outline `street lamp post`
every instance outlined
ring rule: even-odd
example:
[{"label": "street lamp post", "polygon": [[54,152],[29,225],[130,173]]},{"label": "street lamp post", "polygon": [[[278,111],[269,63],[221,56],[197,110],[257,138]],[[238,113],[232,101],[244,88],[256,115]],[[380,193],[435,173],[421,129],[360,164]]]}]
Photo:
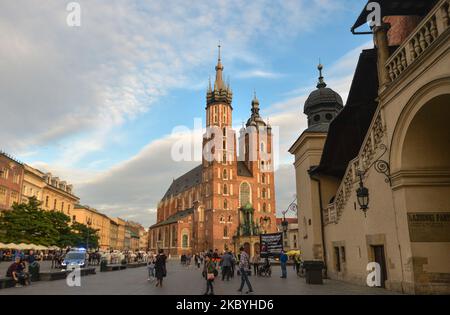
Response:
[{"label": "street lamp post", "polygon": [[90,218],[88,218],[86,223],[87,223],[88,228],[87,233],[86,248],[87,251],[89,251],[89,243],[90,231],[90,227],[92,223],[92,219]]}]

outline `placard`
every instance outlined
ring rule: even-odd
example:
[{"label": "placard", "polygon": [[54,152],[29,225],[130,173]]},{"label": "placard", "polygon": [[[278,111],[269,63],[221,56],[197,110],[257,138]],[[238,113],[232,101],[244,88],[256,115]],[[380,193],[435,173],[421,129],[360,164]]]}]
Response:
[{"label": "placard", "polygon": [[271,257],[279,257],[280,254],[283,249],[283,234],[281,233],[273,233],[271,234],[261,234],[260,237],[260,255],[262,258]]},{"label": "placard", "polygon": [[408,222],[410,238],[411,242],[450,242],[450,212],[421,212],[419,213],[408,213]]}]

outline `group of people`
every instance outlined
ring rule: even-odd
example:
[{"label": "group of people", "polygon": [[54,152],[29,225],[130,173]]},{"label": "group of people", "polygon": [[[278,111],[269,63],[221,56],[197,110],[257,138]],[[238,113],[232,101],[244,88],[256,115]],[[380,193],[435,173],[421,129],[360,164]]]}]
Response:
[{"label": "group of people", "polygon": [[[246,294],[254,292],[249,277],[253,265],[253,272],[255,276],[271,276],[271,264],[268,256],[263,259],[257,254],[250,259],[249,254],[241,247],[237,256],[230,251],[226,251],[225,253],[219,255],[217,251],[210,251],[204,255],[205,259],[205,262],[202,274],[206,281],[206,295],[214,295],[214,281],[218,276],[220,268],[222,275],[222,281],[229,280],[234,277],[236,268],[241,278],[240,288],[239,286],[238,292],[243,292],[244,287],[247,286]],[[281,278],[286,279],[287,277],[287,265],[289,258],[283,250],[279,257],[281,272]],[[294,267],[299,274],[301,260],[299,255],[294,257]]]},{"label": "group of people", "polygon": [[156,256],[151,252],[148,254],[147,261],[148,277],[148,281],[156,280],[156,287],[163,287],[163,280],[167,275],[167,270],[166,265],[167,257],[161,248]]},{"label": "group of people", "polygon": [[12,278],[16,287],[21,287],[30,284],[31,280],[30,275],[30,266],[37,263],[37,258],[33,250],[30,250],[27,255],[22,253],[22,255],[18,254],[14,257],[14,262],[7,268],[6,276]]},{"label": "group of people", "polygon": [[212,252],[212,250],[205,254],[205,261],[202,275],[206,281],[206,290],[205,295],[214,295],[214,281],[219,273],[219,267],[222,272],[222,281],[229,280],[234,277],[236,266],[237,265],[239,274],[241,278],[241,284],[238,291],[242,292],[245,285],[247,285],[247,289],[246,294],[254,292],[250,281],[248,277],[251,269],[250,262],[250,258],[247,252],[241,246],[240,250],[240,254],[236,257],[231,251],[227,251],[220,256],[217,251]]}]

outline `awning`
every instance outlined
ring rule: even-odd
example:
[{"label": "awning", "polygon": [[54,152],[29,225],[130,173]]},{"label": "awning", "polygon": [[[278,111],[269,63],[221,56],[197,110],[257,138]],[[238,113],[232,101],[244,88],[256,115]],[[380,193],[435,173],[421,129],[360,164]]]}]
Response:
[{"label": "awning", "polygon": [[381,17],[390,16],[404,16],[415,15],[422,16],[426,15],[435,4],[438,0],[369,0],[364,7],[361,13],[355,23],[351,29],[352,33],[357,34],[355,31],[357,28],[367,23],[367,17],[372,11],[367,10],[367,5],[371,2],[375,2],[379,3],[381,10]]}]

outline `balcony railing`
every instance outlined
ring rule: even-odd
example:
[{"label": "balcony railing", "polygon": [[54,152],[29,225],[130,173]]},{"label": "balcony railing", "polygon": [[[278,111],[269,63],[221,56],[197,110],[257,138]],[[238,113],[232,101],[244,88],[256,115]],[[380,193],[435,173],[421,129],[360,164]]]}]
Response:
[{"label": "balcony railing", "polygon": [[448,30],[450,23],[449,0],[440,0],[423,20],[419,24],[414,31],[386,62],[386,67],[391,81],[394,81],[402,73],[434,43],[439,36]]},{"label": "balcony railing", "polygon": [[382,143],[382,139],[385,133],[385,129],[381,114],[377,112],[364,141],[363,142],[361,149],[358,155],[352,160],[349,163],[340,185],[336,193],[334,202],[324,209],[324,222],[325,224],[338,222],[341,216],[347,202],[351,195],[355,193],[354,185],[358,179],[358,170],[367,168],[373,161],[376,153]]}]

